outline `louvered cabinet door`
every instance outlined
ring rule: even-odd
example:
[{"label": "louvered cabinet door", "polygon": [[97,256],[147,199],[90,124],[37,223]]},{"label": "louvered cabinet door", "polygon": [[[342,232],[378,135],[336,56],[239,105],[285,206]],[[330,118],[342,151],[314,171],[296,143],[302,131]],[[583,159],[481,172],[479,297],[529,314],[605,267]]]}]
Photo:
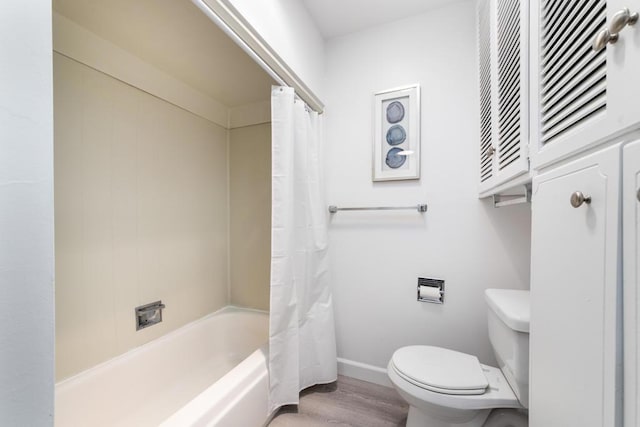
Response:
[{"label": "louvered cabinet door", "polygon": [[528,67],[528,0],[493,0],[478,2],[478,45],[480,100],[480,195],[487,195],[517,177],[527,173],[529,169],[528,154],[528,122],[529,118],[527,73]]},{"label": "louvered cabinet door", "polygon": [[492,59],[492,33],[491,29],[492,23],[491,14],[492,6],[490,0],[479,1],[477,10],[478,18],[478,47],[480,102],[480,191],[490,188],[494,185],[493,172],[494,168],[495,150],[493,142],[494,136],[493,123]]},{"label": "louvered cabinet door", "polygon": [[598,33],[610,27],[615,15],[629,5],[632,13],[640,9],[640,3],[617,0],[585,0],[575,1],[537,0],[532,7],[532,40],[531,93],[532,99],[531,132],[532,144],[534,148],[533,167],[537,169],[619,136],[638,126],[640,117],[640,25],[626,26],[619,32],[618,41],[597,51],[592,47]]},{"label": "louvered cabinet door", "polygon": [[497,139],[496,156],[494,164],[494,174],[496,178],[496,184],[502,184],[528,171],[529,167],[528,158],[528,83],[527,79],[528,57],[528,2],[520,0],[497,0],[497,126]]}]

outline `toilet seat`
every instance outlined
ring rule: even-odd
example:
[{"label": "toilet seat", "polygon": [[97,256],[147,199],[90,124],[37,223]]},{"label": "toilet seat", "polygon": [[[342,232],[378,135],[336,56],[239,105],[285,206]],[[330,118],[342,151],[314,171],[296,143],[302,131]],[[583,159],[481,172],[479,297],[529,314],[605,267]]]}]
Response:
[{"label": "toilet seat", "polygon": [[430,390],[400,372],[394,363],[393,358],[389,361],[387,373],[392,383],[407,402],[414,406],[421,407],[425,403],[442,407],[467,410],[472,409],[501,408],[521,408],[519,401],[510,387],[502,371],[498,368],[486,365],[480,365],[484,375],[488,381],[489,385],[483,394],[471,395],[457,395]]},{"label": "toilet seat", "polygon": [[391,362],[398,375],[417,386],[433,392],[454,395],[481,395],[485,393],[489,383],[483,372],[482,367],[477,357],[448,349],[430,346],[408,346],[398,350],[393,354]]}]

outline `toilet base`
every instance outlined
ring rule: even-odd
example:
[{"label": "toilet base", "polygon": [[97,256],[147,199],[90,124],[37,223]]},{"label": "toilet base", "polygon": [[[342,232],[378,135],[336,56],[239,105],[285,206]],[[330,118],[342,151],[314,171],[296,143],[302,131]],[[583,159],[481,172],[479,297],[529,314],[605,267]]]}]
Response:
[{"label": "toilet base", "polygon": [[432,407],[428,413],[425,412],[414,406],[410,406],[407,420],[406,427],[482,427],[490,413],[492,409],[468,410],[457,410],[447,407],[446,412],[440,413],[436,408]]},{"label": "toilet base", "polygon": [[501,408],[497,409],[494,409],[488,418],[483,427],[528,427],[528,412],[523,409],[518,410],[514,409],[508,409]]}]

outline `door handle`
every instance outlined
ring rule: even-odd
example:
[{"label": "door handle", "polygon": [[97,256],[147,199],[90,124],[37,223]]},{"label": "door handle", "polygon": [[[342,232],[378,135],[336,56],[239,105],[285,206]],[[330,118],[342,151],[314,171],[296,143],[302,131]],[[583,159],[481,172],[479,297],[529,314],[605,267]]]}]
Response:
[{"label": "door handle", "polygon": [[597,33],[592,44],[592,49],[597,52],[605,48],[607,44],[613,44],[617,42],[619,38],[619,33],[627,26],[633,26],[638,21],[639,15],[637,12],[631,13],[628,8],[624,8],[613,15],[608,29],[604,29]]},{"label": "door handle", "polygon": [[639,15],[637,12],[633,13],[632,14],[628,8],[624,8],[613,15],[609,28],[610,34],[617,34],[628,25],[631,26],[635,24],[638,21]]},{"label": "door handle", "polygon": [[575,208],[579,208],[581,206],[585,203],[590,204],[592,200],[590,196],[584,196],[583,192],[577,191],[571,194],[570,201],[571,206]]}]

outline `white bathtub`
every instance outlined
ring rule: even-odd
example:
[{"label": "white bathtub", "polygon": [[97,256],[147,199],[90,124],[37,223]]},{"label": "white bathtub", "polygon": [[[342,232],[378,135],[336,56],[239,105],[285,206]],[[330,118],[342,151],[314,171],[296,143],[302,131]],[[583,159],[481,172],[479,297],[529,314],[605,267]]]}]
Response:
[{"label": "white bathtub", "polygon": [[170,427],[205,426],[261,426],[267,419],[267,403],[268,383],[266,350],[268,337],[268,315],[263,312],[227,307],[134,350],[56,384],[55,423],[56,427],[79,426],[165,426]]}]

